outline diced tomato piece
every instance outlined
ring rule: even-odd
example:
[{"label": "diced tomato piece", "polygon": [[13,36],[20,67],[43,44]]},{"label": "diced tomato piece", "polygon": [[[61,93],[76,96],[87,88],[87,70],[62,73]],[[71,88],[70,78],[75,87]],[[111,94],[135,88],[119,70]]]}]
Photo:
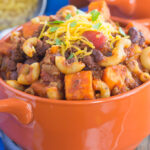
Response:
[{"label": "diced tomato piece", "polygon": [[83,36],[87,38],[89,41],[93,43],[96,49],[104,48],[103,47],[106,41],[106,37],[103,35],[103,33],[95,31],[85,31],[83,34]]}]

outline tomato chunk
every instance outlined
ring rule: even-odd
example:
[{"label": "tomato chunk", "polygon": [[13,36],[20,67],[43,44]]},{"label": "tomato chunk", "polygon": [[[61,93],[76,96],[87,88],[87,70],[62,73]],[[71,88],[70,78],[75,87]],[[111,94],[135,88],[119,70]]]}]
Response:
[{"label": "tomato chunk", "polygon": [[85,31],[83,34],[83,36],[87,38],[89,41],[93,43],[96,49],[104,48],[103,47],[106,41],[106,37],[103,35],[103,33],[95,31]]}]

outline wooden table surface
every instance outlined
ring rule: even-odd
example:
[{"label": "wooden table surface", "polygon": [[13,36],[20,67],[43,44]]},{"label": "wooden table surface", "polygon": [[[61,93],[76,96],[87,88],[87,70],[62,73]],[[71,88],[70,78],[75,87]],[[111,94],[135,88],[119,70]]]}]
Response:
[{"label": "wooden table surface", "polygon": [[138,150],[150,150],[150,136],[146,138],[142,141],[142,143],[138,146],[139,147],[135,149]]}]

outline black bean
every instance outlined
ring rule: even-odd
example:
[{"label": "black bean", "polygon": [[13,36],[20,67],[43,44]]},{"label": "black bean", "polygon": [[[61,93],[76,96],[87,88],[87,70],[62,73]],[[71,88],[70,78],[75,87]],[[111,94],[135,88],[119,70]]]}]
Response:
[{"label": "black bean", "polygon": [[92,53],[94,57],[96,63],[97,62],[98,62],[102,60],[103,58],[103,54],[99,51],[101,50],[93,50],[93,53]]},{"label": "black bean", "polygon": [[139,45],[142,46],[144,45],[145,41],[145,39],[142,33],[143,32],[139,32],[140,37],[139,41]]},{"label": "black bean", "polygon": [[132,43],[138,43],[139,39],[139,35],[138,30],[134,27],[133,27],[129,29],[128,33],[130,36],[130,40],[131,38]]},{"label": "black bean", "polygon": [[106,54],[106,56],[112,56],[112,51],[108,51]]}]

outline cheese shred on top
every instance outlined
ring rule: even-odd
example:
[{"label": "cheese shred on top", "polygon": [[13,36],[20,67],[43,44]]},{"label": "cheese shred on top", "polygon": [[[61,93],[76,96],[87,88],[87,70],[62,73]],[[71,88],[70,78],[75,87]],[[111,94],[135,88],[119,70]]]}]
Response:
[{"label": "cheese shred on top", "polygon": [[[48,29],[46,31],[41,33],[40,38],[44,37],[44,36],[48,37],[47,43],[51,44],[52,45],[58,45],[60,46],[60,51],[61,55],[65,56],[65,52],[69,49],[73,48],[77,51],[74,54],[75,57],[81,58],[88,55],[91,55],[92,51],[88,51],[87,48],[81,49],[75,45],[75,43],[80,42],[84,43],[93,50],[95,47],[92,42],[91,42],[86,38],[82,34],[86,31],[98,31],[102,33],[103,33],[107,40],[108,43],[109,41],[112,45],[117,39],[118,41],[121,37],[118,33],[118,35],[114,37],[112,34],[112,33],[117,34],[118,32],[118,30],[110,23],[105,21],[103,17],[104,16],[100,14],[97,19],[96,21],[92,21],[90,13],[84,13],[82,14],[78,14],[65,21],[62,23],[51,23],[47,22]],[[56,29],[53,33],[52,30],[55,26]],[[59,41],[59,44],[57,42],[55,41]],[[96,28],[94,27],[97,26]]]}]

